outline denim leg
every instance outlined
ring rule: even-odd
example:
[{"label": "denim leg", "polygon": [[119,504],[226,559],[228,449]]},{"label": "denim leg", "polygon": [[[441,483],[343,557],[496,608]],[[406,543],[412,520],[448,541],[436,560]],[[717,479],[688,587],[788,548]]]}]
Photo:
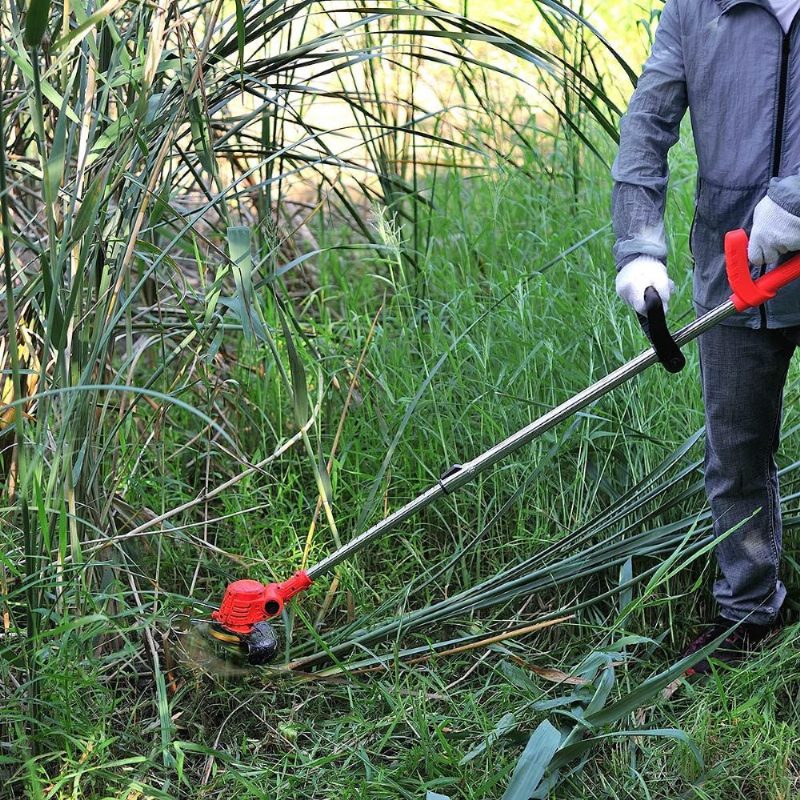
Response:
[{"label": "denim leg", "polygon": [[746,617],[750,624],[768,624],[774,621],[785,598],[786,590],[779,578],[782,531],[775,454],[778,448],[783,389],[789,364],[795,345],[785,333],[778,330],[758,330],[720,325],[702,335],[699,340],[702,381],[706,421],[705,483],[713,517],[715,533],[720,536],[742,521],[748,520],[716,546],[716,555],[722,577],[714,583],[714,595],[723,617],[736,621]]}]

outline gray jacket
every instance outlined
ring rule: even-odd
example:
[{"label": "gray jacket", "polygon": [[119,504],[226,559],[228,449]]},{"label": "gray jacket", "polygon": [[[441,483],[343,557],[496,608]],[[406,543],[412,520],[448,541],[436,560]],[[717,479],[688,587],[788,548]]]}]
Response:
[{"label": "gray jacket", "polygon": [[[666,261],[663,221],[668,174],[667,153],[678,138],[681,120],[689,107],[698,162],[695,212],[690,243],[695,264],[693,298],[699,312],[709,310],[731,296],[724,267],[723,241],[726,230],[751,226],[754,207],[765,194],[791,213],[800,216],[800,13],[786,36],[766,0],[666,0],[652,50],[622,122],[620,149],[613,167],[613,223],[617,239],[614,250],[618,269],[642,253]],[[758,328],[800,325],[800,281],[761,308],[731,318],[729,324]]]}]

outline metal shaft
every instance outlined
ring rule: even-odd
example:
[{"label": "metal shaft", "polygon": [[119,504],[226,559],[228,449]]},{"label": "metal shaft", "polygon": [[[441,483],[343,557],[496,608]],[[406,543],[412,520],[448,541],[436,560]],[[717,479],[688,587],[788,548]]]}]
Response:
[{"label": "metal shaft", "polygon": [[[650,348],[641,354],[496,445],[471,461],[464,464],[403,507],[397,510],[316,564],[307,569],[308,576],[313,580],[327,572],[340,562],[347,559],[374,539],[386,533],[433,502],[442,494],[450,494],[470,482],[479,474],[614,389],[659,361],[654,349]],[[698,318],[678,332],[674,338],[679,347],[685,345],[733,314],[737,313],[733,303],[729,300]]]}]

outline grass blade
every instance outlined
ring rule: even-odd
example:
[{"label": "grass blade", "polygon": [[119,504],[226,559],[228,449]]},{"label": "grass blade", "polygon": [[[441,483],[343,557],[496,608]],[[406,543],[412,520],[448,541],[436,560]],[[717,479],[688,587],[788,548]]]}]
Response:
[{"label": "grass blade", "polygon": [[542,780],[562,740],[562,735],[552,724],[544,719],[534,731],[517,763],[509,785],[503,795],[503,800],[529,800]]}]

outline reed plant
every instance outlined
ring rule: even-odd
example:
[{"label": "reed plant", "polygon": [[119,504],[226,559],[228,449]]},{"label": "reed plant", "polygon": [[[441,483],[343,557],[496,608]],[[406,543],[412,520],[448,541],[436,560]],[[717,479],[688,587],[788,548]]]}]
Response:
[{"label": "reed plant", "polygon": [[[677,763],[687,782],[702,772],[700,753],[675,719],[639,725],[634,717],[675,676],[658,636],[678,613],[693,614],[712,540],[700,486],[700,395],[692,377],[650,376],[533,445],[528,452],[356,559],[288,610],[280,625],[286,653],[274,671],[238,673],[180,661],[176,615],[205,616],[234,577],[277,579],[324,554],[436,480],[443,466],[475,454],[634,353],[642,341],[608,300],[607,165],[635,68],[584,4],[540,0],[524,10],[533,34],[488,18],[483,4],[392,1],[65,3],[35,0],[0,9],[0,216],[3,256],[0,435],[3,499],[0,511],[0,768],[3,797],[318,797],[521,796],[576,785],[579,768],[596,783],[610,745],[634,753],[646,736],[659,763]],[[788,524],[796,510],[796,463],[785,463]],[[670,206],[677,221],[687,215],[692,196],[683,183]],[[691,156],[677,156],[676,174],[690,174]],[[674,233],[675,250],[685,250],[685,233]],[[675,308],[689,312],[685,289]]]}]

